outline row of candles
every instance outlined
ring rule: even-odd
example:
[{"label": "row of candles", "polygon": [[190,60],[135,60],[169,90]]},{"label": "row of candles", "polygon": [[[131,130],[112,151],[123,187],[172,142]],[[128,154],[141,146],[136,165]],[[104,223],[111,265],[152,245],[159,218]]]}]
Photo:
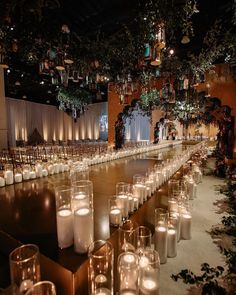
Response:
[{"label": "row of candles", "polygon": [[80,161],[70,159],[68,160],[61,159],[56,155],[54,155],[54,160],[46,162],[40,161],[36,161],[35,165],[31,165],[27,164],[14,168],[12,164],[5,164],[4,167],[3,176],[0,175],[0,187],[4,187],[6,185],[11,185],[11,184],[43,177],[50,175],[66,172],[70,170],[74,166],[78,164],[84,164],[85,166],[89,166],[98,164],[122,158],[137,154],[155,150],[160,148],[168,146],[168,144],[164,144],[160,145],[148,145],[135,148],[124,148],[123,150],[110,152],[108,151],[102,154],[97,154],[88,156],[84,155],[83,159]]},{"label": "row of candles", "polygon": [[[119,294],[129,294],[155,295],[159,294],[159,281],[160,263],[165,263],[168,257],[175,257],[177,253],[177,243],[179,239],[191,239],[191,216],[188,205],[188,199],[194,198],[194,187],[201,179],[201,172],[198,166],[193,163],[188,162],[188,169],[191,165],[191,172],[186,175],[182,181],[169,180],[168,187],[168,212],[160,208],[155,208],[155,229],[153,238],[150,229],[144,226],[139,226],[129,219],[129,213],[138,208],[165,181],[188,160],[191,155],[197,151],[200,146],[194,146],[179,157],[174,158],[172,163],[168,162],[164,167],[156,166],[148,172],[146,177],[138,175],[133,176],[133,184],[118,183],[116,187],[116,196],[112,196],[109,200],[109,218],[112,226],[118,226],[119,240],[118,261],[117,265]],[[74,245],[75,253],[88,253],[89,260],[88,273],[88,282],[89,294],[105,295],[114,294],[114,249],[108,241],[94,241],[93,204],[93,184],[88,178],[89,173],[87,167],[82,165],[75,165],[70,172],[72,187],[55,187],[58,244],[60,248],[66,248]],[[32,292],[32,288],[37,288],[37,286],[46,285],[49,290],[47,294],[56,295],[55,286],[50,282],[40,282],[40,272],[39,262],[34,253],[23,247],[38,247],[34,245],[23,245],[18,252],[16,248],[10,255],[10,263],[12,286],[16,287],[20,294],[45,294],[44,287],[38,287],[37,293]],[[32,254],[32,265],[28,256]],[[119,217],[115,214],[114,210],[120,213]],[[152,246],[152,237],[154,242],[154,250]],[[13,255],[15,250],[18,255]],[[27,291],[32,293],[25,293]]]}]

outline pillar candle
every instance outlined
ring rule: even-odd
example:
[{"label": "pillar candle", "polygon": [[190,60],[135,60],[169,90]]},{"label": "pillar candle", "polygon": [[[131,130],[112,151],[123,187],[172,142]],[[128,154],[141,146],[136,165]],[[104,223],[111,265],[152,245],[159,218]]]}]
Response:
[{"label": "pillar candle", "polygon": [[0,177],[0,187],[6,186],[5,185],[5,179],[2,177]]},{"label": "pillar candle", "polygon": [[126,195],[119,195],[117,196],[117,200],[120,210],[121,208],[122,218],[124,219],[128,218],[129,204],[128,196]]},{"label": "pillar candle", "polygon": [[97,288],[94,293],[94,295],[111,295],[112,294],[110,290],[106,288]]},{"label": "pillar candle", "polygon": [[57,174],[59,173],[59,164],[55,163],[54,162],[53,168],[54,166],[54,173]]},{"label": "pillar candle", "polygon": [[23,176],[23,180],[29,180],[30,178],[30,171],[28,170],[23,170],[22,174]]},{"label": "pillar candle", "polygon": [[134,202],[134,210],[137,210],[139,206],[139,199],[138,198],[134,196],[133,198]]},{"label": "pillar candle", "polygon": [[167,247],[167,256],[170,257],[175,257],[177,254],[177,231],[173,228],[169,228],[168,230]]},{"label": "pillar candle", "polygon": [[43,169],[42,172],[43,177],[44,177],[48,176],[48,172],[47,169]]},{"label": "pillar candle", "polygon": [[142,279],[140,283],[139,290],[139,295],[158,295],[159,293],[159,286],[156,278],[151,278],[145,277],[147,278]]},{"label": "pillar candle", "polygon": [[62,163],[60,163],[60,172],[64,173],[62,172],[64,172],[64,164]]},{"label": "pillar candle", "polygon": [[191,225],[192,219],[191,215],[187,213],[183,213],[182,215],[181,213],[181,220],[180,224],[181,228],[181,239],[183,239],[187,240],[191,239]]},{"label": "pillar candle", "polygon": [[22,174],[20,173],[16,173],[14,176],[15,183],[19,183],[22,182]]},{"label": "pillar candle", "polygon": [[75,252],[80,253],[86,253],[88,250],[89,245],[93,242],[94,236],[94,232],[93,215],[92,210],[88,208],[81,208],[77,210],[76,210],[74,214],[74,246]]},{"label": "pillar candle", "polygon": [[167,259],[167,228],[163,226],[157,226],[155,229],[155,250],[158,251],[160,259],[160,263],[166,263]]},{"label": "pillar candle", "polygon": [[187,184],[188,188],[189,199],[193,199],[194,197],[194,181],[189,180]]},{"label": "pillar candle", "polygon": [[129,213],[132,213],[134,210],[134,198],[131,196],[128,197],[129,205]]},{"label": "pillar candle", "polygon": [[66,164],[64,166],[64,171],[67,172],[69,171],[69,166],[70,165]]},{"label": "pillar candle", "polygon": [[54,166],[53,165],[49,165],[48,167],[48,171],[49,175],[53,175],[54,173]]},{"label": "pillar candle", "polygon": [[69,209],[62,209],[58,211],[57,212],[57,229],[58,245],[61,249],[69,247],[73,244],[73,214],[71,210]]},{"label": "pillar candle", "polygon": [[5,184],[8,185],[13,184],[14,181],[13,172],[14,171],[8,170],[6,172],[5,170],[4,176],[5,180]]},{"label": "pillar candle", "polygon": [[36,177],[36,172],[34,171],[30,171],[30,179],[35,179]]},{"label": "pillar candle", "polygon": [[36,164],[35,169],[36,177],[42,178],[41,177],[43,176],[42,172],[43,168],[42,170],[42,165],[40,164]]},{"label": "pillar candle", "polygon": [[141,184],[137,183],[139,184],[134,184],[133,187],[133,193],[135,196],[136,197],[139,199],[139,204],[143,204],[144,201],[146,197],[146,187],[142,184]]},{"label": "pillar candle", "polygon": [[109,216],[110,224],[114,226],[119,226],[121,224],[122,220],[122,214],[120,209],[118,208],[114,208],[113,210],[112,208],[109,214]]}]

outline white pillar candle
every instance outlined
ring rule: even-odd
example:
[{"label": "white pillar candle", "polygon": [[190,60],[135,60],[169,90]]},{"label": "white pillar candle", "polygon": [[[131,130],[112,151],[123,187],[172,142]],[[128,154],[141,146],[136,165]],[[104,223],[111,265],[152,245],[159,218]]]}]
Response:
[{"label": "white pillar candle", "polygon": [[76,210],[80,208],[89,207],[90,203],[89,205],[89,199],[87,195],[86,195],[82,192],[80,193],[76,194],[78,195],[73,196],[71,203],[72,208],[73,212]]},{"label": "white pillar candle", "polygon": [[5,179],[2,177],[0,177],[0,187],[6,186],[5,185]]},{"label": "white pillar candle", "polygon": [[49,165],[48,167],[48,171],[49,175],[53,175],[54,173],[54,166],[53,165]]},{"label": "white pillar candle", "polygon": [[138,198],[139,200],[139,204],[143,204],[143,203],[146,198],[146,187],[142,184],[141,184],[137,183],[139,184],[134,184],[133,187],[133,192],[134,196]]},{"label": "white pillar candle", "polygon": [[137,292],[136,291],[128,290],[122,290],[124,291],[120,291],[119,294],[122,295],[137,295]]},{"label": "white pillar candle", "polygon": [[62,209],[58,211],[57,212],[57,229],[58,245],[61,249],[69,247],[72,245],[73,245],[73,214],[71,210],[69,209]]},{"label": "white pillar candle", "polygon": [[171,212],[178,212],[178,201],[176,199],[170,198],[168,200],[168,210]]},{"label": "white pillar candle", "polygon": [[42,171],[42,165],[40,164],[36,164],[35,169],[36,177],[42,178],[41,177],[43,176]]},{"label": "white pillar candle", "polygon": [[48,172],[47,169],[43,169],[42,172],[43,177],[44,177],[48,176]]},{"label": "white pillar candle", "polygon": [[181,219],[180,223],[181,231],[181,239],[183,239],[187,240],[191,239],[191,225],[192,219],[191,215],[187,213],[183,213],[182,215],[181,213]]},{"label": "white pillar candle", "polygon": [[172,213],[175,218],[172,222],[173,222],[173,226],[174,226],[177,232],[177,241],[181,240],[180,239],[180,230],[181,232],[180,225],[180,214],[177,212],[173,212],[175,213]]},{"label": "white pillar candle", "polygon": [[69,166],[70,165],[66,164],[64,166],[64,171],[67,172],[69,171]]},{"label": "white pillar candle", "polygon": [[64,172],[64,164],[62,163],[60,163],[60,172],[64,173],[62,172]]},{"label": "white pillar candle", "polygon": [[124,219],[128,218],[129,207],[129,203],[128,196],[126,195],[118,195],[117,198],[117,202],[120,209],[121,209],[122,217]]},{"label": "white pillar candle", "polygon": [[54,166],[54,173],[57,174],[59,173],[59,164],[55,163],[54,162],[53,168]]},{"label": "white pillar candle", "polygon": [[14,175],[14,179],[15,183],[18,183],[22,182],[22,174],[21,173],[17,173]]},{"label": "white pillar candle", "polygon": [[14,172],[10,170],[6,170],[4,174],[5,182],[6,185],[10,185],[13,184],[14,180],[13,173]]},{"label": "white pillar candle", "polygon": [[177,254],[177,231],[173,228],[169,228],[168,230],[167,247],[167,256],[170,257],[175,257]]},{"label": "white pillar candle", "polygon": [[198,185],[194,184],[193,193],[193,197],[196,198],[197,196],[197,186]]},{"label": "white pillar candle", "polygon": [[131,196],[128,197],[129,207],[129,211],[131,214],[134,210],[134,198]]},{"label": "white pillar candle", "polygon": [[111,295],[112,294],[110,290],[106,288],[99,288],[95,290],[94,295]]},{"label": "white pillar candle", "polygon": [[139,206],[139,198],[138,198],[134,196],[133,198],[134,202],[134,210],[137,210]]},{"label": "white pillar candle", "polygon": [[29,180],[30,178],[30,171],[28,170],[23,170],[22,174],[23,176],[23,180]]},{"label": "white pillar candle", "polygon": [[142,279],[140,283],[139,290],[139,295],[158,295],[159,293],[159,287],[158,283],[157,278],[147,278],[149,277]]},{"label": "white pillar candle", "polygon": [[109,215],[110,224],[114,226],[119,226],[121,224],[122,220],[122,214],[120,209],[118,208],[113,208],[115,209],[111,209]]},{"label": "white pillar candle", "polygon": [[146,184],[147,196],[147,197],[151,197],[152,193],[152,190],[151,185],[148,181],[144,184]]},{"label": "white pillar candle", "polygon": [[163,226],[157,226],[155,229],[155,250],[158,251],[160,259],[160,263],[166,263],[167,259],[167,228]]},{"label": "white pillar candle", "polygon": [[188,188],[188,191],[189,199],[193,199],[194,197],[194,184],[195,184],[193,180],[191,181],[190,179],[187,184]]},{"label": "white pillar candle", "polygon": [[88,208],[81,208],[75,211],[74,220],[74,246],[75,252],[80,253],[86,253],[88,250],[89,245],[93,242],[94,236],[94,232],[93,215],[92,210]]},{"label": "white pillar candle", "polygon": [[34,171],[30,171],[30,179],[35,179],[36,177],[36,172]]}]

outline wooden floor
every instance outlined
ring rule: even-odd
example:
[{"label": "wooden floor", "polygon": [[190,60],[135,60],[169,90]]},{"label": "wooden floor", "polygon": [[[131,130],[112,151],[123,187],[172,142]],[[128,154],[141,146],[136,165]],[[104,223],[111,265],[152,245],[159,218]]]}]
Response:
[{"label": "wooden floor", "polygon": [[[87,255],[81,255],[75,254],[72,247],[64,250],[60,250],[57,245],[56,224],[54,186],[69,182],[69,177],[68,173],[63,173],[45,178],[13,185],[4,188],[0,188],[0,206],[1,210],[0,219],[0,229],[4,232],[0,241],[4,246],[0,247],[0,262],[1,270],[4,274],[0,273],[0,287],[6,288],[9,285],[8,252],[14,247],[6,233],[22,243],[34,243],[38,245],[42,254],[41,262],[42,278],[54,281],[57,287],[59,295],[86,294],[86,265]],[[164,159],[173,157],[177,152],[181,152],[183,146],[179,146],[169,149],[164,149],[148,153],[93,166],[90,170],[90,180],[92,180],[94,185],[94,210],[95,232],[95,239],[109,239],[114,242],[116,238],[117,230],[109,226],[108,209],[108,201],[109,197],[115,194],[115,187],[117,182],[124,181],[132,184],[132,175],[139,174],[145,174],[150,167]],[[154,208],[158,205],[165,206],[167,202],[164,191],[160,190],[160,192],[154,196],[139,209],[131,218],[135,218],[140,225],[145,224],[152,227],[154,220]]]}]

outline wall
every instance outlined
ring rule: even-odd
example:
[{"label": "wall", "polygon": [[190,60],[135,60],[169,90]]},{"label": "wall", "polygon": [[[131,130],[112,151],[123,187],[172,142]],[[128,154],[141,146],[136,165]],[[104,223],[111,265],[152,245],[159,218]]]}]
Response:
[{"label": "wall", "polygon": [[76,122],[68,115],[64,112],[59,110],[54,106],[47,105],[31,102],[9,98],[6,98],[6,102],[8,119],[9,140],[10,146],[16,146],[16,140],[22,140],[27,141],[28,137],[33,131],[36,128],[46,141],[49,142],[61,140],[61,141],[85,139],[97,140],[99,137],[99,118],[103,115],[107,115],[107,103],[100,103],[89,105],[85,112]]}]

